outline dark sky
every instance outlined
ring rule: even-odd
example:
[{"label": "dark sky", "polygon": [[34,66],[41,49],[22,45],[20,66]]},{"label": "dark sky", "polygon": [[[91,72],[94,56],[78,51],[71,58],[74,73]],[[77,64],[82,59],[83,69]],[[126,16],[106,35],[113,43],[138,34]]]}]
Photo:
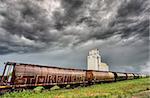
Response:
[{"label": "dark sky", "polygon": [[[110,70],[116,71],[133,72],[149,72],[150,68],[149,55],[149,41],[150,5],[150,0],[0,0],[0,65],[7,61],[14,61],[26,63],[43,64],[51,65],[55,66],[75,68],[86,69],[86,56],[88,55],[88,51],[93,48],[98,48],[102,56],[102,60],[110,65]],[[2,65],[0,69],[2,72]]]}]

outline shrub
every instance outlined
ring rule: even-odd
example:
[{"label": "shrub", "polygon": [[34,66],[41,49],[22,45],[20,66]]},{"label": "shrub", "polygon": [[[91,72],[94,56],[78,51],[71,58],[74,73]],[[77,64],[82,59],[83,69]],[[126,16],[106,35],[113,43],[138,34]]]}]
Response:
[{"label": "shrub", "polygon": [[36,87],[32,90],[35,92],[42,92],[43,89],[44,91],[44,87],[43,86],[39,86],[37,87]]}]

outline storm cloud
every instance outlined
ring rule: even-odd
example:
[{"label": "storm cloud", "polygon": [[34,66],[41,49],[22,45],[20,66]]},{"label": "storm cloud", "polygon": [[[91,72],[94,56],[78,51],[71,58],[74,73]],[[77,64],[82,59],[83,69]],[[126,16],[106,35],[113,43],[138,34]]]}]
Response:
[{"label": "storm cloud", "polygon": [[[18,54],[31,53],[36,53],[46,51],[50,51],[52,52],[58,50],[70,49],[72,51],[75,49],[79,49],[79,51],[85,51],[85,53],[89,51],[89,49],[95,48],[99,48],[102,52],[103,57],[105,58],[104,61],[116,66],[121,65],[140,65],[148,62],[149,44],[149,23],[150,0],[33,0],[0,0],[0,55],[4,55],[14,53]],[[77,55],[69,53],[72,57]],[[86,63],[80,62],[84,65]],[[123,56],[123,58],[119,57]]]}]

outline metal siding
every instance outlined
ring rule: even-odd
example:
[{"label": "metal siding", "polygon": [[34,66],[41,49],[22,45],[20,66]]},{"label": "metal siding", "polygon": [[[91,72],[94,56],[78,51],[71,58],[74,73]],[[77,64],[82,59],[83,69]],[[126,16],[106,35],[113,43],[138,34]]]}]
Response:
[{"label": "metal siding", "polygon": [[21,64],[23,65],[16,65],[15,70],[16,79],[15,82],[17,84],[41,84],[43,85],[47,83],[52,83],[52,85],[57,83],[57,84],[61,83],[62,84],[66,82],[69,83],[80,83],[84,81],[85,81],[86,73],[85,75],[86,71],[80,70],[76,70],[66,69],[50,67],[35,66],[29,65],[25,65]]},{"label": "metal siding", "polygon": [[14,71],[15,69],[15,76],[18,76],[25,75],[25,65],[16,65]]},{"label": "metal siding", "polygon": [[34,67],[32,66],[25,66],[25,73],[24,71],[25,74],[23,75],[28,76],[35,76],[36,75],[34,69]]},{"label": "metal siding", "polygon": [[99,81],[114,81],[115,78],[113,77],[115,77],[113,73],[109,72],[103,72],[97,71],[93,71],[94,80]]}]

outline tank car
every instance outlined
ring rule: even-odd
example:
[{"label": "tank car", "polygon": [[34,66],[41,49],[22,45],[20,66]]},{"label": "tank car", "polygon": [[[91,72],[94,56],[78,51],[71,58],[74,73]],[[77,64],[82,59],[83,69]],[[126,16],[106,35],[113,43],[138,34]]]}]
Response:
[{"label": "tank car", "polygon": [[134,78],[134,74],[132,73],[127,73],[127,80],[135,79]]},{"label": "tank car", "polygon": [[127,80],[127,74],[126,73],[118,72],[113,72],[115,76],[115,81]]},{"label": "tank car", "polygon": [[46,86],[61,85],[59,86],[70,84],[80,84],[85,82],[86,75],[86,71],[85,70],[75,69],[71,69],[55,67],[45,66],[29,64],[25,64],[19,63],[8,62],[5,66],[5,67],[4,71],[3,76],[5,75],[9,75],[8,79],[4,79],[2,76],[1,83],[4,85],[13,85],[15,89],[16,88],[23,87],[29,87],[42,86]]},{"label": "tank car", "polygon": [[87,75],[86,80],[87,78],[87,81],[91,83],[91,82],[94,83],[104,82],[108,82],[115,81],[115,77],[114,73],[106,71],[99,71],[91,70],[87,70],[86,75]]},{"label": "tank car", "polygon": [[138,79],[139,78],[139,74],[135,73],[133,73],[134,75],[134,79]]}]

